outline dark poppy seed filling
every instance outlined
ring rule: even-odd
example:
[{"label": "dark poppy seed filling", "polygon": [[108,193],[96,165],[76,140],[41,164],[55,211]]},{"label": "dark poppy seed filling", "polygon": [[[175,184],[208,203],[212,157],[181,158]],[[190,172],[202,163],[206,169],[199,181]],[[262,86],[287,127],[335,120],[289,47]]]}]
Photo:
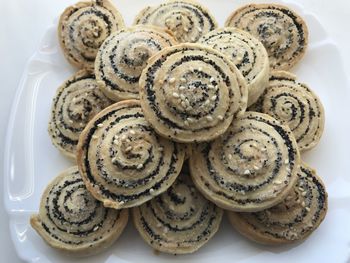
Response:
[{"label": "dark poppy seed filling", "polygon": [[268,82],[269,74],[269,61],[267,51],[261,42],[248,33],[237,28],[227,27],[221,29],[217,29],[208,33],[198,40],[198,42],[209,46],[223,53],[235,64],[247,81],[248,87],[248,106],[255,102],[264,90]]},{"label": "dark poppy seed filling", "polygon": [[67,8],[63,13],[60,18],[58,29],[59,33],[59,39],[61,46],[68,61],[73,65],[80,68],[84,68],[93,69],[96,55],[99,48],[105,39],[112,33],[123,27],[124,27],[124,22],[120,14],[109,0],[99,1],[94,0],[89,2],[88,1],[80,2]]},{"label": "dark poppy seed filling", "polygon": [[278,4],[249,4],[238,9],[228,18],[225,25],[239,28],[248,32],[261,41],[265,47],[269,55],[270,65],[272,69],[288,69],[294,66],[302,57],[307,47],[308,39],[308,30],[305,23],[302,18],[289,8]]},{"label": "dark poppy seed filling", "polygon": [[146,66],[148,59],[158,52],[165,48],[176,44],[175,39],[168,33],[158,28],[150,26],[133,26],[135,27],[126,28],[114,33],[107,38],[100,48],[96,57],[95,68],[97,80],[100,82],[102,91],[110,98],[115,101],[133,98],[138,98],[139,89],[138,82],[142,71]]},{"label": "dark poppy seed filling", "polygon": [[92,117],[112,103],[99,89],[93,72],[86,70],[81,70],[72,76],[59,87],[53,100],[50,119],[48,129],[50,135],[53,143],[62,153],[75,160],[76,148],[80,134],[88,122]]},{"label": "dark poppy seed filling", "polygon": [[280,121],[291,129],[296,139],[300,151],[304,151],[315,147],[319,141],[323,133],[325,119],[323,106],[317,95],[309,88],[304,84],[297,81],[295,76],[290,73],[283,71],[273,71],[267,88],[258,100],[251,108],[253,110],[268,114]]},{"label": "dark poppy seed filling", "polygon": [[[31,223],[34,229],[52,246],[73,253],[79,253],[84,251],[88,247],[91,249],[100,249],[101,243],[105,245],[114,241],[122,231],[126,225],[128,216],[127,210],[117,210],[106,208],[88,192],[76,166],[66,170],[53,180],[46,189],[42,197],[39,214],[32,216]],[[92,254],[92,250],[86,254]]]},{"label": "dark poppy seed filling", "polygon": [[83,178],[94,196],[99,200],[103,201],[105,206],[116,208],[130,207],[144,203],[167,189],[176,178],[181,169],[185,154],[182,146],[158,136],[145,119],[138,101],[134,99],[114,104],[103,111],[91,121],[81,137],[78,156],[78,162]]},{"label": "dark poppy seed filling", "polygon": [[219,208],[205,199],[194,186],[188,175],[183,173],[179,176],[175,182],[167,191],[148,202],[138,207],[134,207],[132,211],[135,226],[140,234],[149,245],[160,251],[173,254],[181,254],[192,253],[204,245],[217,231],[222,218],[223,211]]},{"label": "dark poppy seed filling", "polygon": [[248,91],[243,77],[236,67],[221,53],[203,45],[195,44],[182,44],[165,49],[150,59],[147,67],[143,72],[140,79],[140,93],[141,105],[147,119],[158,133],[179,142],[207,141],[219,136],[226,130],[233,118],[244,112],[246,107]]},{"label": "dark poppy seed filling", "polygon": [[193,149],[193,153],[190,159],[190,168],[192,177],[197,187],[206,197],[225,209],[236,211],[259,211],[272,206],[279,202],[293,186],[297,178],[296,173],[299,163],[299,154],[295,140],[288,128],[280,125],[278,121],[264,114],[251,112],[246,112],[243,116],[234,121],[224,135],[211,142]]},{"label": "dark poppy seed filling", "polygon": [[210,14],[208,10],[196,2],[183,0],[171,0],[154,7],[148,7],[141,11],[134,20],[134,24],[152,25],[161,27],[172,31],[178,42],[182,43],[185,42],[197,42],[200,37],[217,28],[217,23],[214,17]]},{"label": "dark poppy seed filling", "polygon": [[299,168],[297,173],[298,179],[296,184],[292,190],[282,202],[275,206],[259,212],[249,213],[239,213],[229,212],[230,220],[240,233],[257,242],[264,243],[289,243],[304,239],[312,233],[320,224],[324,219],[327,209],[327,194],[324,186],[320,178],[316,175],[314,170],[310,168],[304,163]]}]

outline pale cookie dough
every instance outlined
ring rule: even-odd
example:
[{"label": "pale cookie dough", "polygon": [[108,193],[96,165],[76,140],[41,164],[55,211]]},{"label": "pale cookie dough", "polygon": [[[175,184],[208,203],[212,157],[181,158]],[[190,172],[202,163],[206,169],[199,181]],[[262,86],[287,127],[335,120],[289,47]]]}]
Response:
[{"label": "pale cookie dough", "polygon": [[167,48],[158,53],[149,60],[148,65],[143,72],[140,79],[140,98],[145,117],[159,134],[176,141],[185,143],[206,141],[214,139],[224,133],[234,118],[244,113],[247,106],[248,89],[244,78],[234,64],[223,54],[211,48],[201,44],[194,44],[186,43]]},{"label": "pale cookie dough", "polygon": [[164,193],[147,203],[132,209],[134,225],[144,240],[152,247],[158,251],[173,254],[186,254],[191,253],[197,250],[207,243],[214,235],[217,231],[220,225],[223,213],[223,210],[219,208],[204,198],[199,191],[195,188],[188,175],[182,172],[173,185]]},{"label": "pale cookie dough", "polygon": [[295,75],[284,71],[274,71],[271,74],[267,88],[255,104],[250,109],[268,114],[280,121],[284,124],[289,126],[295,137],[300,151],[306,151],[316,146],[320,140],[323,133],[325,121],[325,115],[323,105],[318,97],[306,84],[298,82]]},{"label": "pale cookie dough", "polygon": [[52,247],[70,255],[77,256],[89,256],[101,252],[113,244],[118,238],[123,231],[128,221],[128,210],[117,210],[106,208],[89,193],[84,184],[77,167],[75,166],[64,171],[54,179],[46,188],[41,198],[39,213],[31,216],[30,222],[32,226],[43,239]]},{"label": "pale cookie dough", "polygon": [[117,101],[128,99],[135,99],[139,98],[139,80],[142,70],[146,67],[148,59],[163,49],[171,46],[177,43],[172,35],[160,28],[141,25],[123,29],[114,33],[106,39],[100,48],[97,55],[95,65],[95,71],[98,82],[102,91],[112,100]]},{"label": "pale cookie dough", "polygon": [[194,150],[189,162],[191,175],[196,186],[207,198],[222,208],[233,211],[246,212],[260,211],[273,206],[282,201],[294,186],[297,179],[297,172],[300,160],[299,152],[293,135],[287,126],[283,126],[276,120],[265,114],[253,112],[246,112],[243,116],[233,121],[231,126],[224,135],[210,143],[200,145]]},{"label": "pale cookie dough", "polygon": [[242,235],[255,242],[266,244],[282,244],[300,241],[305,239],[316,230],[324,219],[327,212],[328,202],[327,193],[324,185],[321,179],[316,174],[316,172],[305,164],[302,164],[297,172],[298,178],[297,183],[284,200],[279,204],[269,209],[253,213],[243,213],[227,212],[231,223]]},{"label": "pale cookie dough", "polygon": [[87,0],[85,1],[81,1],[73,5],[66,8],[60,17],[58,28],[58,39],[64,55],[70,64],[79,68],[84,68],[93,69],[96,55],[99,48],[103,42],[111,33],[124,27],[124,22],[122,16],[111,1],[107,0]]},{"label": "pale cookie dough", "polygon": [[170,187],[180,172],[185,156],[185,151],[182,146],[159,136],[145,119],[138,100],[125,100],[112,105],[101,112],[90,121],[80,137],[77,149],[77,162],[84,181],[89,191],[107,207],[118,209],[137,206],[160,194]]},{"label": "pale cookie dough", "polygon": [[76,157],[76,148],[80,134],[92,117],[112,103],[102,92],[99,88],[93,72],[88,70],[80,70],[64,82],[57,90],[52,103],[51,112],[48,127],[48,131],[54,146],[62,153],[66,156],[75,161]]},{"label": "pale cookie dough", "polygon": [[206,8],[196,1],[186,0],[169,0],[157,6],[152,7],[152,6],[147,7],[140,12],[134,20],[134,24],[149,24],[165,28],[172,31],[178,42],[182,43],[187,42],[197,42],[200,37],[217,28],[217,23],[215,19]]},{"label": "pale cookie dough", "polygon": [[225,54],[233,62],[243,75],[247,82],[248,88],[248,106],[254,103],[263,92],[265,89],[268,83],[270,67],[267,51],[261,42],[247,32],[244,31],[237,28],[227,27],[212,31],[202,37],[198,42],[199,43],[205,44]]},{"label": "pale cookie dough", "polygon": [[233,12],[227,20],[225,26],[237,27],[251,34],[263,43],[269,55],[269,59],[271,68],[277,70],[288,70],[298,63],[304,55],[308,44],[308,29],[304,20],[299,15],[289,8],[285,6],[277,4],[248,4]]}]

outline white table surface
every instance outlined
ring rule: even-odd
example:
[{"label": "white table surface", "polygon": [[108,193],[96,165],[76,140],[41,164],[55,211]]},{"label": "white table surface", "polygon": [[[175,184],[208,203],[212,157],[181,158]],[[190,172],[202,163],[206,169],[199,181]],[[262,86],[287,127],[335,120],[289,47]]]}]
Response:
[{"label": "white table surface", "polygon": [[[0,91],[0,189],[3,189],[3,153],[8,118],[10,114],[12,101],[26,62],[36,49],[42,36],[46,29],[65,7],[77,1],[71,0],[0,0],[0,80],[1,80]],[[306,10],[310,11],[316,14],[327,31],[337,44],[339,45],[348,76],[350,76],[350,55],[348,25],[350,25],[350,1],[346,0],[293,0],[302,4]],[[3,191],[1,191],[0,198],[0,252],[1,257],[0,262],[11,263],[23,262],[16,255],[9,233],[8,224],[8,218],[4,209],[3,200]],[[142,1],[140,0],[114,0],[116,4],[120,1]]]}]

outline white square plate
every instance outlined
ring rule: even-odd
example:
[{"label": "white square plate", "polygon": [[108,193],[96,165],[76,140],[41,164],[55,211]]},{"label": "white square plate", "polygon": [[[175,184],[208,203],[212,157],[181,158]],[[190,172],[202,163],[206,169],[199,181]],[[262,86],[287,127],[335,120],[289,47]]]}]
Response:
[{"label": "white square plate", "polygon": [[[304,160],[317,170],[319,175],[324,179],[329,195],[329,210],[325,220],[317,231],[305,241],[299,244],[278,247],[260,246],[248,241],[232,229],[225,219],[218,234],[204,247],[192,255],[176,256],[154,253],[152,249],[145,244],[130,224],[117,242],[109,249],[102,254],[84,259],[72,259],[57,252],[45,244],[29,225],[29,216],[38,210],[41,194],[48,182],[62,170],[73,165],[67,160],[52,146],[47,131],[51,102],[56,88],[75,71],[65,60],[58,46],[56,34],[56,23],[48,28],[39,48],[28,62],[16,95],[8,128],[7,145],[5,152],[4,191],[6,208],[10,216],[10,226],[12,238],[19,256],[27,262],[142,262],[249,262],[349,262],[350,248],[350,177],[346,167],[350,159],[348,128],[350,128],[349,107],[350,98],[346,77],[338,48],[329,37],[316,17],[301,7],[290,2],[282,2],[295,10],[306,20],[310,33],[310,44],[305,57],[293,71],[301,82],[306,82],[320,97],[326,110],[326,125],[323,137],[319,145],[314,149],[302,156]],[[213,13],[221,26],[233,10],[248,1],[218,0],[200,0]],[[117,5],[124,17],[127,24],[131,25],[134,17],[146,4],[142,1],[118,1]],[[160,4],[160,0],[147,1],[147,5]]]}]

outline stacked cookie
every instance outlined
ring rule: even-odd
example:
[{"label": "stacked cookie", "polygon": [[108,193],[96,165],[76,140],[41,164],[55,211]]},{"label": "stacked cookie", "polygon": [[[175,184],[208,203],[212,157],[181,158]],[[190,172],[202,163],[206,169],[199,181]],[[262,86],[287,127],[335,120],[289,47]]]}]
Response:
[{"label": "stacked cookie", "polygon": [[59,87],[53,101],[49,127],[49,133],[55,146],[64,154],[76,162],[75,166],[63,172],[49,184],[42,197],[39,214],[31,217],[31,225],[52,246],[74,255],[90,255],[103,250],[117,239],[127,224],[129,208],[135,227],[147,244],[159,251],[175,254],[191,253],[206,244],[218,230],[225,209],[233,226],[246,237],[257,242],[268,244],[288,243],[305,239],[320,225],[327,211],[327,194],[323,183],[314,170],[301,161],[300,152],[316,147],[322,135],[324,124],[324,113],[322,105],[316,94],[287,71],[300,60],[307,47],[308,32],[304,21],[293,11],[286,7],[273,4],[247,5],[235,11],[226,22],[226,27],[218,29],[217,23],[208,10],[197,2],[186,0],[169,0],[155,7],[147,7],[138,14],[132,27],[125,27],[118,10],[107,0],[86,1],[67,8],[59,22],[59,39],[65,55],[70,63],[82,69]]}]

